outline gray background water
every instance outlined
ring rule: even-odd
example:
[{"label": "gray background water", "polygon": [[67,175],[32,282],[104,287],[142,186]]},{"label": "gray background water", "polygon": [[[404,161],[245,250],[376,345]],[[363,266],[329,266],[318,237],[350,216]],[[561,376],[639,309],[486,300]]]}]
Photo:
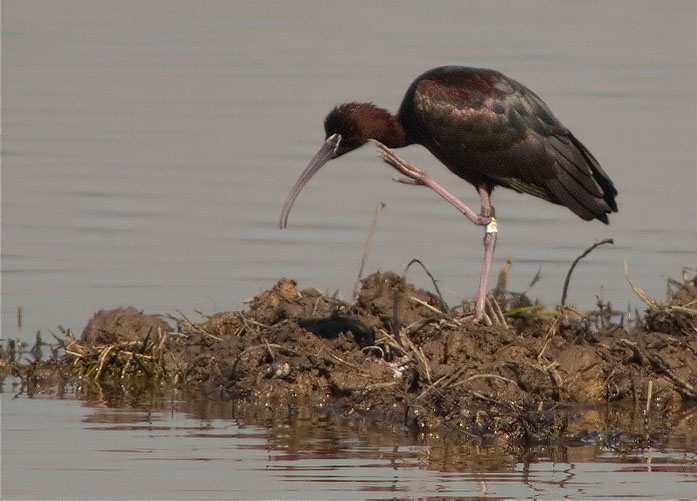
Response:
[{"label": "gray background water", "polygon": [[[548,302],[558,301],[569,262],[595,240],[614,236],[617,245],[591,253],[576,271],[569,297],[590,308],[599,294],[619,308],[638,303],[620,271],[626,259],[633,279],[653,296],[664,297],[666,277],[679,277],[683,266],[697,267],[695,112],[697,108],[697,4],[689,1],[361,2],[63,1],[4,1],[2,5],[2,337],[26,337],[60,324],[79,331],[96,309],[131,304],[151,312],[210,312],[242,307],[242,301],[284,276],[348,297],[356,275],[367,230],[378,200],[386,203],[366,268],[400,270],[414,256],[426,262],[451,302],[474,295],[482,251],[481,232],[427,190],[399,185],[369,146],[326,166],[299,197],[286,230],[277,229],[278,212],[287,192],[323,140],[322,119],[333,105],[348,100],[371,100],[394,111],[412,78],[441,63],[493,67],[528,85],[547,101],[559,118],[593,151],[618,186],[620,211],[608,226],[580,221],[568,210],[500,189],[493,195],[501,227],[495,270],[508,256],[514,261],[509,288],[522,290],[541,266],[542,278],[531,294]],[[106,497],[250,497],[261,484],[268,496],[305,497],[311,491],[348,497],[442,493],[477,495],[479,477],[420,470],[412,452],[388,457],[383,445],[368,450],[353,439],[325,454],[280,450],[266,456],[262,431],[253,429],[251,439],[219,415],[216,422],[174,411],[155,416],[162,427],[153,433],[148,416],[137,411],[105,410],[72,402],[27,400],[3,392],[3,492],[14,497],[82,497],[100,493]],[[610,484],[624,487],[616,494],[685,497],[694,481],[694,456],[675,454],[649,476],[646,456],[609,468],[602,457],[573,458],[561,465],[538,463],[529,477],[522,466],[488,477],[491,495],[604,496]],[[419,146],[401,152],[476,207],[475,191],[444,168]],[[125,424],[115,427],[94,425],[98,419]],[[16,309],[23,307],[23,328],[17,328]],[[418,284],[429,285],[420,272],[414,272]]]},{"label": "gray background water", "polygon": [[[521,291],[541,266],[542,278],[531,293],[546,302],[559,301],[564,275],[572,259],[596,240],[614,236],[616,247],[597,250],[576,270],[569,298],[590,309],[597,294],[621,309],[639,303],[620,272],[624,259],[635,282],[662,300],[666,277],[680,277],[682,266],[697,266],[697,208],[694,202],[697,86],[697,5],[692,2],[302,2],[195,2],[4,1],[2,52],[2,336],[29,335],[61,324],[79,331],[96,309],[131,304],[151,312],[210,312],[242,307],[242,301],[285,276],[348,298],[355,279],[367,231],[378,201],[386,202],[366,270],[400,270],[413,256],[423,260],[439,280],[449,302],[474,296],[482,252],[482,232],[428,190],[396,184],[370,145],[327,165],[299,197],[285,231],[277,229],[278,211],[290,187],[323,140],[322,119],[334,104],[350,100],[370,100],[395,111],[409,82],[422,71],[445,63],[496,68],[526,84],[547,101],[559,118],[592,150],[619,187],[619,211],[609,225],[583,222],[566,209],[499,188],[493,195],[501,230],[493,272],[509,257],[514,261],[509,288]],[[448,171],[419,146],[401,152],[476,207],[475,190]],[[16,307],[23,307],[23,331],[16,329]],[[413,272],[413,279],[427,287],[423,273]]]}]

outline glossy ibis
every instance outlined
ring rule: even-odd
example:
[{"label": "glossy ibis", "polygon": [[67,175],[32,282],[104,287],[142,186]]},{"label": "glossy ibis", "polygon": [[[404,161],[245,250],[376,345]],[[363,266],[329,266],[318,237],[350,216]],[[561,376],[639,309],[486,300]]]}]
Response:
[{"label": "glossy ibis", "polygon": [[[412,179],[414,184],[427,185],[455,206],[474,223],[485,226],[485,253],[475,305],[475,320],[481,320],[484,314],[488,277],[498,229],[490,197],[494,186],[501,186],[532,195],[566,207],[585,220],[597,219],[608,224],[608,213],[617,211],[615,187],[596,159],[572,133],[556,119],[547,105],[527,87],[494,70],[455,66],[433,68],[419,76],[409,87],[396,115],[371,103],[345,103],[334,108],[325,119],[326,140],[293,187],[282,209],[279,226],[284,229],[293,202],[305,184],[326,162],[349,152],[370,141],[376,142],[382,151],[383,160]],[[410,145],[420,143],[454,173],[475,186],[481,201],[481,210],[478,214],[425,173],[398,157],[391,149]]]}]

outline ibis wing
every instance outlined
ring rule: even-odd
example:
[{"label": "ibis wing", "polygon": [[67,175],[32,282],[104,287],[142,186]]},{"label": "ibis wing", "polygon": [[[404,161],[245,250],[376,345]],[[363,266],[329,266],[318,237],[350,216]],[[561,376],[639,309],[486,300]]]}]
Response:
[{"label": "ibis wing", "polygon": [[556,119],[547,105],[535,94],[524,86],[495,72],[479,76],[477,81],[444,82],[436,79],[420,81],[414,92],[414,113],[424,133],[424,144],[455,173],[467,179],[482,179],[494,185],[500,185],[566,206],[584,219],[599,219],[607,223],[606,213],[618,210],[614,198],[617,193],[611,181],[589,151]]}]

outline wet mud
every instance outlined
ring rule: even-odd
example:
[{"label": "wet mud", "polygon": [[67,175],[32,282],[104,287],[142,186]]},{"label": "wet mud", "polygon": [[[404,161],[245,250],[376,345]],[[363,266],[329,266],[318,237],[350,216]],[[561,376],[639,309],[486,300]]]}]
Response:
[{"label": "wet mud", "polygon": [[292,416],[319,409],[343,417],[398,425],[409,432],[437,434],[454,433],[463,441],[479,444],[523,444],[581,440],[612,427],[612,413],[622,413],[624,421],[666,430],[678,427],[697,429],[694,406],[697,402],[697,278],[680,283],[668,305],[651,304],[644,318],[633,327],[621,326],[626,319],[603,309],[588,315],[564,307],[545,314],[522,295],[494,294],[486,325],[476,324],[459,309],[449,310],[435,294],[416,288],[389,271],[366,277],[356,300],[350,304],[327,296],[315,289],[300,290],[294,281],[284,279],[252,300],[244,311],[221,313],[194,321],[181,315],[164,319],[130,307],[96,313],[78,339],[68,332],[51,354],[29,364],[21,364],[6,345],[1,355],[3,374],[21,379],[23,392],[56,387],[57,381],[89,387],[95,384],[117,388],[175,387],[213,401],[234,400],[262,407],[277,416]]}]

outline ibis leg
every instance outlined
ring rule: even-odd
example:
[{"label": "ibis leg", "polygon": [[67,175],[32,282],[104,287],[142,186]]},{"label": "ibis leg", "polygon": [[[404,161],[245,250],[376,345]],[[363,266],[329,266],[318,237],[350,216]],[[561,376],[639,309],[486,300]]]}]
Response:
[{"label": "ibis leg", "polygon": [[479,321],[483,319],[487,292],[489,274],[497,236],[497,225],[494,210],[490,203],[490,196],[491,188],[484,185],[478,185],[477,190],[481,200],[481,213],[477,214],[473,209],[453,195],[453,194],[434,179],[424,172],[402,159],[387,147],[378,141],[373,140],[380,149],[382,158],[386,163],[410,179],[410,183],[427,186],[433,190],[455,207],[473,223],[486,227],[484,241],[485,253],[480,276],[475,308],[474,320]]},{"label": "ibis leg", "polygon": [[491,218],[485,228],[484,245],[484,257],[480,274],[479,284],[475,304],[474,320],[479,321],[484,317],[485,305],[488,288],[488,281],[498,232],[498,228],[494,209],[490,202],[490,188],[482,185],[478,185],[477,190],[481,200],[481,218]]},{"label": "ibis leg", "polygon": [[410,184],[423,185],[430,188],[456,208],[471,221],[475,224],[485,226],[491,222],[493,216],[486,216],[477,214],[472,208],[460,200],[428,174],[409,163],[404,160],[383,144],[376,140],[372,140],[380,149],[382,159],[389,165],[397,170],[397,171],[411,179]]}]

